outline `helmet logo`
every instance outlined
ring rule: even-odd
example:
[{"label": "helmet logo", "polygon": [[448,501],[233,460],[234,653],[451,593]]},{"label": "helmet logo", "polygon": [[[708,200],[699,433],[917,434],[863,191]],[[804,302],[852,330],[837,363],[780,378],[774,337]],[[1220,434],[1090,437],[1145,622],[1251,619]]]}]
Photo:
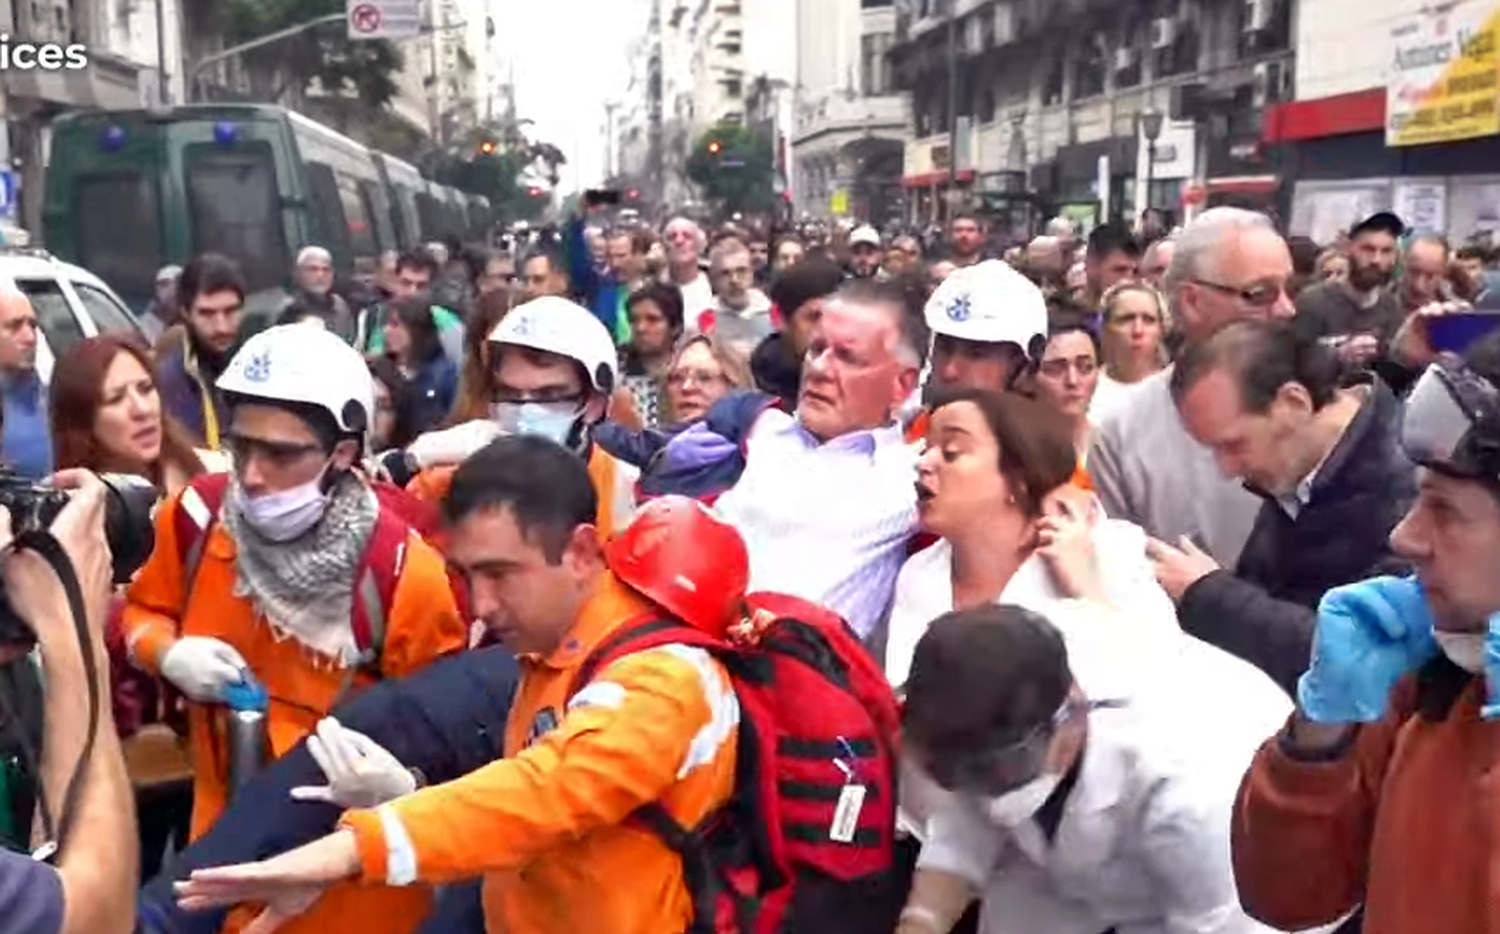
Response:
[{"label": "helmet logo", "polygon": [[269,379],[271,366],[270,355],[264,352],[251,356],[245,363],[243,369],[244,378],[251,382],[264,382]]},{"label": "helmet logo", "polygon": [[525,314],[517,317],[516,321],[512,328],[512,336],[520,338],[526,338],[534,336],[536,320],[531,314]]},{"label": "helmet logo", "polygon": [[948,318],[955,322],[967,321],[972,315],[971,299],[967,293],[956,297],[950,302],[946,310]]}]

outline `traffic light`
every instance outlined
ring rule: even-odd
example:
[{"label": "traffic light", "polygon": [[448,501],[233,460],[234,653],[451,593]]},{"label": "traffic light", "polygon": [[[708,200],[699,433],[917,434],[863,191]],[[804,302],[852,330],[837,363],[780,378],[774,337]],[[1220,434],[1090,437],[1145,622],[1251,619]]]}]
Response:
[{"label": "traffic light", "polygon": [[539,198],[543,196],[544,192],[542,188],[538,187],[531,187],[529,191],[530,197],[535,198]]},{"label": "traffic light", "polygon": [[721,152],[722,147],[718,140],[712,140],[707,147],[710,154],[717,155]]},{"label": "traffic light", "polygon": [[626,193],[626,198],[630,201],[635,201],[639,199],[640,193],[638,189],[631,188]]},{"label": "traffic light", "polygon": [[492,140],[485,140],[480,143],[479,148],[480,152],[487,155],[491,155],[495,153],[497,149],[497,144]]}]

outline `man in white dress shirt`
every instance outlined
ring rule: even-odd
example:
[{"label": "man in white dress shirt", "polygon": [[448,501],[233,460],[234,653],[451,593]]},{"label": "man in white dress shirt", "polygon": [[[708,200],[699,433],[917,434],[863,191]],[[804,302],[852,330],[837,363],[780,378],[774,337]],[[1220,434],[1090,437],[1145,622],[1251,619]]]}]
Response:
[{"label": "man in white dress shirt", "polygon": [[897,574],[916,526],[916,452],[904,443],[896,413],[917,384],[921,355],[901,290],[876,280],[853,280],[827,302],[805,357],[796,415],[773,409],[759,418],[747,440],[747,466],[736,486],[717,501],[717,509],[742,532],[751,556],[751,589],[788,593],[826,605],[843,615],[862,637],[873,631],[889,604]]}]

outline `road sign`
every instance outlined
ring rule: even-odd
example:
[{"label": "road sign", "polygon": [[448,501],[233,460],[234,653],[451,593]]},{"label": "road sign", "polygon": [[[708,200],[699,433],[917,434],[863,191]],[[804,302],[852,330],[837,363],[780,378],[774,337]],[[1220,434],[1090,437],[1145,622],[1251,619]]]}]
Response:
[{"label": "road sign", "polygon": [[399,40],[417,38],[422,32],[422,19],[420,0],[347,0],[348,35],[352,40],[371,40],[376,39]]}]

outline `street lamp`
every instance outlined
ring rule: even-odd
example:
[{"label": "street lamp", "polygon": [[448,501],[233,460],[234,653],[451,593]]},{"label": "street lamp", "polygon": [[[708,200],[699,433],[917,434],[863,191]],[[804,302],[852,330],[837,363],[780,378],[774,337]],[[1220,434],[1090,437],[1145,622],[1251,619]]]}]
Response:
[{"label": "street lamp", "polygon": [[1148,108],[1139,114],[1140,133],[1146,141],[1147,149],[1147,162],[1145,178],[1145,195],[1142,200],[1145,206],[1140,213],[1152,207],[1151,198],[1154,182],[1154,178],[1157,144],[1162,132],[1164,120],[1164,114],[1153,108]]}]

